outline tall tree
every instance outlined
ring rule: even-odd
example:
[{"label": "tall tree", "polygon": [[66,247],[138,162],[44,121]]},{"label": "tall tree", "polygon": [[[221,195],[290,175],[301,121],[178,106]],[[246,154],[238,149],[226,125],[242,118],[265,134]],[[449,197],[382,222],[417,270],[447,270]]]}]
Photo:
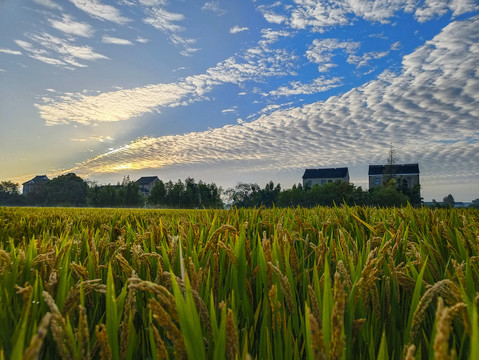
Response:
[{"label": "tall tree", "polygon": [[155,184],[152,189],[148,198],[148,202],[151,204],[156,206],[161,205],[165,205],[166,203],[166,197],[167,191],[164,182],[160,180],[155,183]]},{"label": "tall tree", "polygon": [[65,175],[61,175],[53,179],[44,185],[40,191],[44,193],[44,201],[42,205],[57,206],[85,206],[87,203],[87,191],[88,185],[84,180],[73,173],[70,173]]},{"label": "tall tree", "polygon": [[443,205],[447,207],[451,208],[455,206],[455,202],[454,197],[450,194],[443,198]]},{"label": "tall tree", "polygon": [[2,181],[0,184],[0,205],[24,205],[24,197],[19,194],[19,185],[11,181]]}]

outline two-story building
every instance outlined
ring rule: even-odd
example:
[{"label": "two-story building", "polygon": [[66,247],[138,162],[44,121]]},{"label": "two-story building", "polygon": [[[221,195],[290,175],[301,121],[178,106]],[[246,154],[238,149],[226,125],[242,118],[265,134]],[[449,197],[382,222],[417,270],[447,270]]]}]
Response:
[{"label": "two-story building", "polygon": [[149,196],[156,182],[160,181],[158,177],[156,176],[151,176],[147,177],[142,177],[135,182],[139,185],[139,189],[142,194],[146,196]]},{"label": "two-story building", "polygon": [[23,195],[26,195],[34,191],[50,180],[46,175],[37,175],[32,179],[22,184],[23,186]]},{"label": "two-story building", "polygon": [[411,164],[380,165],[369,165],[369,170],[368,174],[369,178],[369,189],[386,185],[390,179],[394,179],[397,184],[406,188],[406,187],[411,189],[420,184],[419,175],[419,167],[417,163]]},{"label": "two-story building", "polygon": [[349,182],[350,178],[349,173],[347,166],[342,168],[334,168],[312,169],[306,169],[304,174],[302,178],[303,180],[303,187],[307,186],[311,187],[315,185],[323,185],[329,182],[341,181],[344,182]]}]

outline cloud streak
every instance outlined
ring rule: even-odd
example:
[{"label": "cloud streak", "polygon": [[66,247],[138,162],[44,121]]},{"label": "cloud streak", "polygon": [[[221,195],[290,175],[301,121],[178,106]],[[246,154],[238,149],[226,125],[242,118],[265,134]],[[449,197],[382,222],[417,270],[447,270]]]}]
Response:
[{"label": "cloud streak", "polygon": [[132,45],[134,44],[130,41],[126,39],[118,38],[105,35],[102,38],[102,43],[108,44],[121,45]]},{"label": "cloud streak", "polygon": [[72,123],[87,125],[100,122],[123,121],[150,112],[158,110],[162,107],[173,107],[180,106],[203,99],[214,88],[226,83],[239,85],[249,81],[260,81],[266,78],[274,76],[278,77],[290,74],[293,67],[291,62],[294,57],[282,50],[268,48],[264,46],[255,53],[248,53],[241,59],[229,58],[208,69],[205,73],[187,77],[183,80],[176,83],[164,84],[153,84],[147,86],[108,92],[97,95],[89,95],[82,92],[74,94],[66,94],[54,97],[45,96],[41,103],[35,104],[41,116],[45,120],[47,125],[56,125]]},{"label": "cloud streak", "polygon": [[181,55],[188,56],[200,50],[192,45],[197,41],[190,38],[185,38],[178,34],[184,30],[184,27],[177,24],[185,19],[184,15],[167,11],[164,7],[165,3],[164,1],[144,1],[140,1],[144,7],[144,10],[147,15],[147,17],[143,19],[144,22],[167,34],[171,43],[182,48]]},{"label": "cloud streak", "polygon": [[74,21],[72,17],[68,15],[63,15],[62,20],[58,20],[50,19],[48,20],[51,26],[58,30],[59,30],[67,34],[72,35],[84,37],[88,38],[93,36],[95,31],[93,27],[89,23],[78,22]]},{"label": "cloud streak", "polygon": [[28,53],[30,57],[48,64],[69,68],[76,67],[85,67],[88,66],[78,61],[94,61],[104,59],[108,59],[107,57],[94,51],[92,47],[86,45],[82,46],[73,45],[70,40],[59,38],[47,33],[38,33],[34,34],[27,34],[26,36],[38,45],[22,40],[15,40],[16,44]]},{"label": "cloud streak", "polygon": [[249,28],[247,27],[241,27],[237,25],[230,28],[230,33],[233,34],[239,33],[245,31],[249,30]]},{"label": "cloud streak", "polygon": [[5,49],[0,48],[0,53],[3,53],[11,55],[22,55],[22,52],[17,50]]},{"label": "cloud streak", "polygon": [[119,24],[125,24],[131,20],[122,16],[120,11],[116,8],[110,5],[103,5],[100,1],[96,0],[70,0],[76,7],[85,12],[92,17],[104,21],[110,21]]}]

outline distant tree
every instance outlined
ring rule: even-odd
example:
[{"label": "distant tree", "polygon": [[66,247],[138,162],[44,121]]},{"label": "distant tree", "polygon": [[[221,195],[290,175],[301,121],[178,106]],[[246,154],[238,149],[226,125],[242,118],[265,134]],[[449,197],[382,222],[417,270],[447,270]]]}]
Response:
[{"label": "distant tree", "polygon": [[251,199],[257,207],[262,205],[267,207],[271,207],[275,204],[277,204],[278,196],[281,191],[281,187],[280,184],[274,185],[273,181],[268,182],[264,188],[259,190],[255,193],[255,197]]},{"label": "distant tree", "polygon": [[40,205],[55,206],[85,206],[87,203],[87,194],[88,184],[81,178],[74,173],[70,173],[65,175],[61,175],[44,184],[40,191],[44,202]]},{"label": "distant tree", "polygon": [[155,183],[155,184],[152,189],[148,198],[148,202],[153,205],[157,206],[162,205],[164,206],[166,203],[166,197],[167,191],[164,182],[160,180]]},{"label": "distant tree", "polygon": [[229,189],[225,192],[228,196],[228,201],[231,206],[244,207],[251,207],[258,206],[257,198],[257,194],[260,189],[260,187],[256,184],[241,183],[241,182],[236,185],[234,189]]},{"label": "distant tree", "polygon": [[455,206],[455,202],[454,197],[450,194],[443,198],[443,205],[446,207],[451,208]]},{"label": "distant tree", "polygon": [[374,188],[370,190],[370,205],[381,207],[397,207],[406,206],[408,201],[408,197],[399,191],[393,186],[389,186],[385,187]]},{"label": "distant tree", "polygon": [[129,176],[125,176],[122,182],[122,184],[118,189],[118,194],[117,194],[119,206],[126,207],[140,207],[144,205],[144,196],[140,193],[139,186],[136,182],[130,181]]},{"label": "distant tree", "polygon": [[479,209],[479,197],[478,199],[472,200],[472,202],[470,206],[470,207],[474,208]]},{"label": "distant tree", "polygon": [[0,184],[0,205],[24,205],[25,201],[24,197],[19,194],[19,185],[11,181],[2,181]]},{"label": "distant tree", "polygon": [[180,179],[175,183],[173,184],[170,180],[170,182],[166,184],[166,188],[168,189],[166,197],[166,203],[169,207],[176,208],[180,208],[183,206],[182,201],[183,195],[185,190],[185,186],[181,180]]}]

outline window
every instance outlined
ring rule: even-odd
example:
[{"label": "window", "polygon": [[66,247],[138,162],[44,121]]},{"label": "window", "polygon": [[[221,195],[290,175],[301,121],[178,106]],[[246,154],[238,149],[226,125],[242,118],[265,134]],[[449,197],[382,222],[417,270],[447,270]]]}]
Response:
[{"label": "window", "polygon": [[328,181],[324,180],[321,180],[321,185],[327,184],[325,183]]},{"label": "window", "polygon": [[376,177],[374,180],[374,184],[377,185],[381,184],[380,183],[380,178]]}]

